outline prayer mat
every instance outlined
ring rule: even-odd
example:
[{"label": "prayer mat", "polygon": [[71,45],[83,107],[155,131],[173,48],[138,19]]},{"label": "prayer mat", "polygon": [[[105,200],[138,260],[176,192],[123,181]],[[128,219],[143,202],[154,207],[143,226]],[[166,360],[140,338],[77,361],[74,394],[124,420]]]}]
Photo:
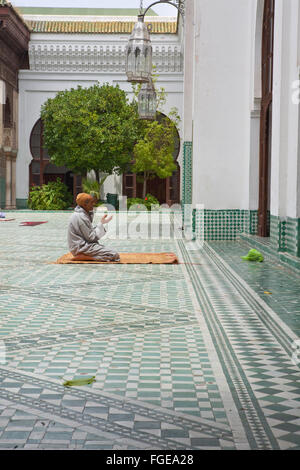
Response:
[{"label": "prayer mat", "polygon": [[74,256],[69,252],[58,259],[54,264],[178,264],[178,259],[174,253],[120,253],[120,262],[114,261],[97,261],[90,257],[84,255],[80,255]]},{"label": "prayer mat", "polygon": [[0,218],[0,222],[12,221],[16,219],[13,218],[7,219],[3,218]]},{"label": "prayer mat", "polygon": [[44,222],[22,222],[18,225],[23,226],[35,226],[41,224],[47,223],[47,221],[42,221]]}]

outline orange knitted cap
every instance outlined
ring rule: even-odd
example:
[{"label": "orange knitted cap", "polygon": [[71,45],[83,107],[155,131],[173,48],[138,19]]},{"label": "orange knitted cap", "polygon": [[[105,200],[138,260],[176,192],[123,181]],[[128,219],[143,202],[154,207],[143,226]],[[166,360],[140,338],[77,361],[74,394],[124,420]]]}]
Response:
[{"label": "orange knitted cap", "polygon": [[76,202],[77,204],[82,207],[87,203],[91,201],[95,201],[95,199],[90,194],[84,193],[80,193],[77,195]]}]

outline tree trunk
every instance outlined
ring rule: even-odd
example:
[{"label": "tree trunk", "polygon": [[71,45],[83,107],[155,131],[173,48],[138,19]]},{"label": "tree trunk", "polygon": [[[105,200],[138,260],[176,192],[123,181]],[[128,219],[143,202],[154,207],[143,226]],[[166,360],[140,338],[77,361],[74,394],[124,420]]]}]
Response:
[{"label": "tree trunk", "polygon": [[143,189],[143,198],[144,200],[146,196],[147,182],[147,175],[145,171],[144,173]]}]

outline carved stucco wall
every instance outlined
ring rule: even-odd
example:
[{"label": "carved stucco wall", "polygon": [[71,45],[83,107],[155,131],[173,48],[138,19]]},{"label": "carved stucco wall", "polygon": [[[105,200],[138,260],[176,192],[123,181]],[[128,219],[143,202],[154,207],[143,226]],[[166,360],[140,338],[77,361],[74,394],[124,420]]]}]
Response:
[{"label": "carved stucco wall", "polygon": [[[74,41],[67,43],[47,43],[37,40],[31,43],[29,48],[30,70],[35,71],[66,72],[70,71],[85,72],[124,72],[125,68],[125,54],[126,42],[114,44],[103,44],[99,41],[95,42],[89,41],[86,43]],[[182,72],[183,68],[182,53],[180,44],[173,42],[165,44],[158,44],[153,46],[153,62],[158,73],[163,72]]]}]

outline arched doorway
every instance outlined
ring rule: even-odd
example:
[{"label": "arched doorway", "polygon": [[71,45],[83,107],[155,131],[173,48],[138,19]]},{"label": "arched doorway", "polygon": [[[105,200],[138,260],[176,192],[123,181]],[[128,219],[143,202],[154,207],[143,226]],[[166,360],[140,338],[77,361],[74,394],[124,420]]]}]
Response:
[{"label": "arched doorway", "polygon": [[258,236],[267,237],[270,235],[270,180],[271,158],[272,119],[273,76],[273,57],[274,35],[274,22],[275,0],[265,0],[264,5],[263,30],[262,37],[262,95],[261,106],[260,129],[260,148],[259,171],[259,197],[258,220]]},{"label": "arched doorway", "polygon": [[74,175],[73,172],[64,166],[59,167],[50,162],[50,157],[47,150],[44,146],[43,137],[43,124],[40,118],[33,127],[30,138],[30,148],[33,159],[29,167],[29,186],[40,186],[48,183],[51,181],[56,181],[58,177],[62,182],[68,186],[69,190],[73,195],[73,199],[74,203],[78,193],[81,192],[81,175]]},{"label": "arched doorway", "polygon": [[[163,179],[156,177],[148,181],[147,186],[147,192],[156,197],[161,204],[166,203],[169,205],[180,203],[180,167],[177,161],[180,151],[180,138],[178,130],[176,128],[175,143],[175,147],[173,157],[177,168],[170,177]],[[143,182],[138,181],[137,175],[130,172],[125,173],[127,174],[123,174],[123,194],[129,198],[143,198]],[[168,117],[161,112],[157,112],[157,120],[159,121]]]}]

